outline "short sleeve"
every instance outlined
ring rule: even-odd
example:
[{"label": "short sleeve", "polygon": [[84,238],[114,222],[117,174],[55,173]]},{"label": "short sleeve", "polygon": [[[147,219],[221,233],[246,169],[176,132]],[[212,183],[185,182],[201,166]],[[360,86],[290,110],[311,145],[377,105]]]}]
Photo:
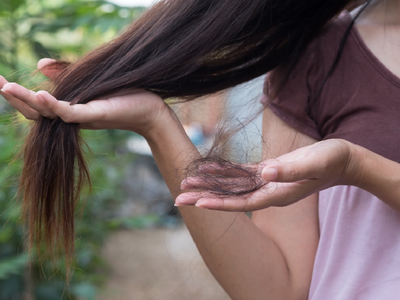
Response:
[{"label": "short sleeve", "polygon": [[[309,105],[312,98],[315,93],[321,77],[318,61],[317,48],[317,41],[313,41],[308,47],[295,66],[285,84],[271,100],[266,92],[262,101],[268,107],[282,120],[293,128],[318,140],[321,140],[321,135],[315,122],[311,116]],[[267,75],[265,84],[266,86],[265,91],[273,89],[277,74],[273,71]]]}]

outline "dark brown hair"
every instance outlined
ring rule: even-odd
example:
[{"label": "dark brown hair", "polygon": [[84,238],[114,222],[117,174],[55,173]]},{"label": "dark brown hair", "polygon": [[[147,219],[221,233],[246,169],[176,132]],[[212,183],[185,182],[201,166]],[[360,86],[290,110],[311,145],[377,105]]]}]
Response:
[{"label": "dark brown hair", "polygon": [[[156,93],[163,98],[180,97],[191,99],[225,89],[257,77],[278,67],[289,73],[311,40],[318,34],[322,27],[352,1],[348,0],[309,0],[305,1],[291,0],[161,0],[145,13],[116,39],[93,51],[75,63],[68,66],[56,80],[52,93],[55,97],[73,103],[86,103],[93,99],[133,88],[143,89]],[[78,124],[68,124],[59,119],[52,120],[42,117],[34,125],[25,143],[24,160],[21,188],[24,194],[24,213],[29,225],[31,243],[45,241],[51,253],[55,249],[63,248],[69,260],[72,256],[74,249],[74,207],[84,182],[90,179],[81,148]]]}]

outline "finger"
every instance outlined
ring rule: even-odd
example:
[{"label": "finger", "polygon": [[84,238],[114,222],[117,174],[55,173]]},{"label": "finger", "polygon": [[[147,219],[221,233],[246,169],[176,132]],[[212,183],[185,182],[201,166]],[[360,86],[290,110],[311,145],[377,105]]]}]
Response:
[{"label": "finger", "polygon": [[57,117],[49,108],[44,105],[43,99],[37,97],[37,93],[29,90],[22,86],[15,83],[7,83],[3,88],[5,92],[17,99],[23,102],[28,106],[39,114],[45,117],[53,119]]},{"label": "finger", "polygon": [[247,199],[217,198],[201,198],[196,202],[195,206],[201,208],[224,211],[229,211],[234,212],[232,211],[241,212],[246,212],[255,210],[255,208],[249,205]]},{"label": "finger", "polygon": [[64,122],[69,123],[77,123],[79,122],[75,122],[74,116],[75,112],[75,106],[71,106],[69,102],[57,100],[56,98],[46,91],[40,91],[36,93],[36,97],[42,101],[43,105],[49,113],[50,114],[55,117],[60,117]]},{"label": "finger", "polygon": [[252,176],[254,177],[221,178],[205,177],[189,177],[184,180],[181,185],[182,190],[201,190],[213,192],[217,194],[225,195],[234,194],[243,194],[250,190],[254,190],[266,184],[258,177]]},{"label": "finger", "polygon": [[88,104],[82,104],[70,105],[70,102],[57,100],[56,98],[49,93],[45,91],[40,91],[36,93],[36,97],[42,101],[44,106],[50,111],[53,116],[59,117],[66,123],[75,123],[80,124],[80,129],[104,129],[101,126],[97,127],[89,123],[100,118],[92,110]]},{"label": "finger", "polygon": [[214,194],[210,192],[187,192],[189,193],[184,193],[178,196],[175,201],[175,206],[191,206],[195,205],[197,207],[211,209],[215,210],[232,211],[251,211],[262,208],[264,206],[268,204],[262,203],[257,195],[262,193],[257,192],[253,193],[243,196],[222,196]]},{"label": "finger", "polygon": [[[273,206],[287,206],[306,197],[319,190],[319,184],[314,181],[301,181],[303,182],[289,183],[277,183],[268,185],[252,193],[240,196],[222,197],[215,195],[208,196],[204,195],[195,203],[196,207],[225,211],[249,212],[267,208]],[[193,202],[194,198],[190,200]]]},{"label": "finger", "polygon": [[0,89],[2,89],[5,84],[9,82],[2,76],[0,76]]},{"label": "finger", "polygon": [[63,62],[57,62],[56,60],[48,58],[44,58],[40,60],[39,59],[37,66],[38,69],[47,77],[51,80],[53,80],[60,75],[62,71],[66,68],[68,64]]},{"label": "finger", "polygon": [[198,200],[203,197],[203,194],[205,197],[205,194],[200,192],[186,192],[188,193],[183,193],[178,196],[175,201],[175,206],[182,206],[195,205]]},{"label": "finger", "polygon": [[194,205],[201,199],[221,198],[222,197],[207,191],[203,191],[201,192],[188,192],[180,194],[175,200],[175,206],[183,206]]},{"label": "finger", "polygon": [[41,70],[52,64],[56,62],[56,60],[48,58],[42,58],[44,59],[40,59],[37,64],[37,68],[40,70]]},{"label": "finger", "polygon": [[219,187],[224,188],[222,187],[229,183],[229,179],[225,178],[218,178],[214,179],[214,178],[205,177],[201,176],[202,177],[188,177],[183,180],[181,184],[181,189],[184,190],[213,190]]},{"label": "finger", "polygon": [[[39,91],[37,94],[38,97],[42,98],[45,106],[55,115],[61,118],[64,122],[69,123],[89,124],[96,122],[100,120],[104,121],[105,117],[105,113],[103,109],[98,107],[96,110],[96,103],[100,101],[103,102],[108,100],[94,100],[87,104],[80,104],[70,105],[70,102],[62,101],[58,100],[53,96],[49,93],[45,91]],[[85,128],[92,129],[97,127],[95,126],[84,126],[80,128]],[[90,104],[94,104],[93,106]]]},{"label": "finger", "polygon": [[27,104],[20,100],[14,97],[11,93],[7,92],[7,86],[9,83],[3,78],[5,77],[0,76],[0,85],[2,88],[0,92],[1,95],[9,102],[11,106],[18,110],[24,117],[30,120],[36,120],[39,118],[40,114],[35,110],[28,106]]},{"label": "finger", "polygon": [[186,177],[181,183],[181,190],[187,190],[196,189],[204,185],[204,182],[198,177]]},{"label": "finger", "polygon": [[[194,189],[216,189],[221,188],[219,189],[224,189],[228,186],[236,186],[242,184],[247,184],[248,178],[220,178],[206,177],[200,176],[202,177],[188,177],[182,181],[181,185],[181,189],[185,190]],[[244,180],[246,183],[243,183]]]},{"label": "finger", "polygon": [[223,177],[240,177],[253,176],[257,172],[258,168],[256,164],[234,164],[227,162],[220,163],[215,163],[200,165],[199,172],[203,174],[216,175]]},{"label": "finger", "polygon": [[314,180],[319,178],[320,172],[317,170],[319,169],[318,164],[310,159],[304,158],[299,160],[291,162],[283,162],[269,166],[265,167],[262,171],[262,178],[267,181],[284,182],[293,182],[303,180]]},{"label": "finger", "polygon": [[222,197],[217,195],[211,194],[203,194],[202,196],[195,204],[196,207],[205,208],[215,210],[227,211],[246,212],[258,210],[266,208],[275,204],[277,196],[280,197],[280,195],[276,195],[277,187],[275,183],[273,186],[265,186],[253,192],[244,195],[236,196],[226,196]]}]

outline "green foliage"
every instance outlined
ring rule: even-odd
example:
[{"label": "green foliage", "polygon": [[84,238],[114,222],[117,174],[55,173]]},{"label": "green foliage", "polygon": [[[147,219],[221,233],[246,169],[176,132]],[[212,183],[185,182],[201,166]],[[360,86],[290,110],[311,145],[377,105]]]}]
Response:
[{"label": "green foliage", "polygon": [[155,215],[146,215],[142,216],[134,216],[130,217],[114,218],[110,220],[106,223],[108,228],[110,229],[114,229],[123,228],[130,229],[147,228],[152,226],[160,221],[159,216]]},{"label": "green foliage", "polygon": [[[22,225],[20,204],[17,198],[18,177],[23,163],[18,160],[13,161],[18,153],[27,123],[21,122],[21,117],[11,115],[11,109],[0,96],[0,284],[0,300],[18,300],[24,298],[23,293],[30,294],[36,300],[52,300],[67,299],[94,300],[100,287],[106,278],[107,268],[101,257],[101,248],[105,238],[110,230],[121,227],[135,228],[142,227],[149,223],[155,217],[116,218],[112,212],[116,205],[127,197],[124,193],[121,179],[135,156],[125,151],[126,139],[134,133],[119,131],[84,131],[83,135],[91,150],[88,154],[93,187],[93,191],[79,204],[76,217],[76,260],[73,267],[74,271],[68,286],[65,282],[65,263],[61,260],[55,263],[48,260],[38,261],[33,250],[31,255],[26,254],[26,231]],[[108,40],[143,11],[143,8],[125,8],[103,1],[61,0],[0,0],[0,31],[2,35],[0,42],[0,74],[9,80],[18,82],[31,87],[42,81],[43,77],[37,76],[33,78],[29,75],[36,69],[36,61],[43,57],[65,58],[74,59],[99,44]],[[20,119],[18,123],[14,119]]]},{"label": "green foliage", "polygon": [[27,254],[23,254],[21,255],[17,255],[13,257],[9,258],[6,259],[0,262],[0,280],[5,280],[11,275],[21,275],[21,274],[28,262],[28,256]]},{"label": "green foliage", "polygon": [[15,197],[17,192],[16,179],[20,170],[21,163],[17,161],[11,165],[10,163],[16,154],[14,150],[18,143],[17,138],[20,128],[14,125],[12,117],[2,114],[0,117],[0,146],[2,150],[0,153],[0,182],[1,186],[0,193],[0,299],[4,300],[11,299],[23,289],[23,281],[21,275],[25,270],[28,262],[28,256],[21,251],[23,247],[23,231],[20,222],[20,207],[16,204]]},{"label": "green foliage", "polygon": [[144,10],[143,8],[131,8],[121,7],[103,0],[92,1],[72,0],[59,1],[49,0],[0,0],[0,27],[2,34],[0,41],[0,73],[13,81],[20,80],[19,76],[31,71],[38,58],[49,57],[63,57],[67,56],[77,57],[83,52],[88,50],[110,38]]}]

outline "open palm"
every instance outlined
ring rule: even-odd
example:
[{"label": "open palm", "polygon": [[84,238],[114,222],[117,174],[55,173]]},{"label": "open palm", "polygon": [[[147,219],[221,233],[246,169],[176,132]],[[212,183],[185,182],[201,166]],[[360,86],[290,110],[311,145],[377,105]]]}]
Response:
[{"label": "open palm", "polygon": [[[349,174],[351,166],[350,162],[351,154],[350,148],[347,141],[332,139],[301,148],[272,160],[267,160],[254,167],[254,173],[265,181],[265,185],[253,192],[245,195],[225,197],[214,193],[209,190],[210,186],[199,177],[192,177],[185,179],[182,183],[182,189],[190,192],[183,193],[176,200],[176,205],[194,205],[205,208],[230,211],[252,211],[273,206],[283,206],[291,204],[319,191],[332,186],[342,184],[350,184],[352,179]],[[234,174],[226,173],[224,169],[213,166],[209,170],[214,173],[218,171],[220,176],[225,176],[226,183],[230,185],[243,184],[243,178]],[[207,172],[207,167],[203,169]]]}]

